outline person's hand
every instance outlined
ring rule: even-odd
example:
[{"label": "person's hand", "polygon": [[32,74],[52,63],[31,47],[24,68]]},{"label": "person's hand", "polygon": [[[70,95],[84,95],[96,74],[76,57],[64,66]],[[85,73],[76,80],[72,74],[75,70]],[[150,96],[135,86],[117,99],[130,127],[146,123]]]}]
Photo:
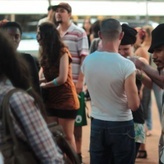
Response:
[{"label": "person's hand", "polygon": [[136,68],[141,70],[144,65],[144,63],[138,58],[140,57],[130,57],[127,59],[129,59],[135,64]]},{"label": "person's hand", "polygon": [[139,58],[135,56],[128,56],[130,57],[126,57],[135,63],[135,61]]},{"label": "person's hand", "polygon": [[46,86],[46,82],[45,84],[44,82],[40,84],[40,87],[43,88],[48,88]]},{"label": "person's hand", "polygon": [[40,83],[45,82],[46,82],[46,80],[43,76],[43,78],[40,78],[39,81]]},{"label": "person's hand", "polygon": [[0,27],[1,27],[7,23],[8,22],[10,21],[6,19],[2,19],[4,20],[0,20]]},{"label": "person's hand", "polygon": [[81,81],[80,83],[79,80],[76,84],[76,91],[78,94],[83,91],[83,82]]}]

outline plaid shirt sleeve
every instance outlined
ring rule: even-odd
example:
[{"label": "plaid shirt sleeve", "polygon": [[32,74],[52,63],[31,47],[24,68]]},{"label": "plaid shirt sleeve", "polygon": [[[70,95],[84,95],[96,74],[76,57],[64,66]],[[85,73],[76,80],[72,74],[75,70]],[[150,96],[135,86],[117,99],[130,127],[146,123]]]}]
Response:
[{"label": "plaid shirt sleeve", "polygon": [[[34,99],[30,96],[29,95],[22,92],[15,92],[10,99],[10,103],[12,107],[12,110],[16,113],[18,118],[21,123],[23,128],[24,128],[25,135],[31,146],[33,150],[37,156],[43,164],[60,164],[64,163],[63,160],[63,156],[60,150],[56,144],[53,140],[50,132],[45,121],[44,120],[39,110],[35,104],[34,103]],[[18,127],[19,126],[15,124],[14,128],[15,128],[16,133],[18,136],[22,136],[21,131]]]}]

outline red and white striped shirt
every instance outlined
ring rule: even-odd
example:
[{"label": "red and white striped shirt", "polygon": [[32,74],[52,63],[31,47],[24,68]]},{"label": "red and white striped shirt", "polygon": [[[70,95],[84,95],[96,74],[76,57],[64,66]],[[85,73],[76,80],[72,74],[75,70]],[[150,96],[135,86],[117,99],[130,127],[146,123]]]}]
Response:
[{"label": "red and white striped shirt", "polygon": [[87,56],[89,52],[88,41],[86,33],[81,27],[79,27],[73,23],[72,22],[70,26],[67,30],[63,36],[61,36],[65,44],[68,48],[72,56],[72,70],[73,80],[75,84],[77,82],[80,71],[80,67],[81,57],[83,56]]}]

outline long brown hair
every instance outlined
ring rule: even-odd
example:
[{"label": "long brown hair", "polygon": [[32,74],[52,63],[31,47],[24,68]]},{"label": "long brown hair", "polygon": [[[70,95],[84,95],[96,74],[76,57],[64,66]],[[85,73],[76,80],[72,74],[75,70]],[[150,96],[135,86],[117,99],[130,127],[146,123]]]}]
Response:
[{"label": "long brown hair", "polygon": [[42,48],[41,55],[41,59],[44,58],[46,58],[48,60],[49,66],[56,64],[58,64],[62,53],[63,48],[65,47],[64,43],[63,43],[59,33],[54,24],[46,22],[47,23],[44,23],[39,26],[38,27],[40,31],[40,38],[42,43],[41,48]]}]

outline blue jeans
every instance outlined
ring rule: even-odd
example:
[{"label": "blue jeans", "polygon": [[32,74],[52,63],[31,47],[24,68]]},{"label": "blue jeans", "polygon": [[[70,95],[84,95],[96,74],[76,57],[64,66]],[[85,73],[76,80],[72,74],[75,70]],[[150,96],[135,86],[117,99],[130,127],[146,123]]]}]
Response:
[{"label": "blue jeans", "polygon": [[151,89],[149,89],[145,87],[144,86],[143,92],[143,96],[141,102],[143,106],[144,111],[144,115],[145,119],[146,122],[145,122],[148,129],[148,130],[152,130],[152,120],[151,105],[152,105],[151,98]]},{"label": "blue jeans", "polygon": [[116,122],[108,121],[104,121],[92,118],[91,122],[91,126],[90,147],[90,164],[134,164],[135,160],[135,139],[134,126],[133,121]]},{"label": "blue jeans", "polygon": [[158,110],[159,114],[160,121],[161,121],[162,109],[162,98],[163,90],[158,86],[154,83],[153,84],[153,89],[155,97]]},{"label": "blue jeans", "polygon": [[[151,90],[147,89],[146,88],[147,92],[145,95],[146,96],[148,96],[144,98],[143,106],[144,104],[146,111],[147,109],[147,114],[146,123],[148,130],[152,130],[153,123],[152,122],[152,111],[151,107],[152,109],[151,94]],[[154,83],[153,84],[153,90],[156,101],[157,106],[159,114],[160,121],[161,121],[162,109],[162,94],[163,92],[161,88]]]},{"label": "blue jeans", "polygon": [[150,102],[147,108],[147,119],[145,120],[146,124],[148,130],[152,130],[153,126],[152,113],[152,101],[150,98]]}]

